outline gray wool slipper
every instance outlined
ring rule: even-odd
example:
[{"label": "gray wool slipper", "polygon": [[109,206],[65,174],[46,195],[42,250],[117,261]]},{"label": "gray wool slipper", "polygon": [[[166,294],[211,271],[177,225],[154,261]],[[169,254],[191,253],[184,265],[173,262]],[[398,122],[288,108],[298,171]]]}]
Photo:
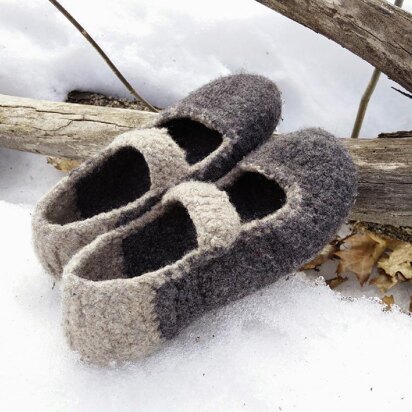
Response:
[{"label": "gray wool slipper", "polygon": [[275,84],[261,75],[239,74],[220,78],[202,87],[172,107],[162,112],[153,128],[134,130],[120,135],[110,145],[59,182],[38,204],[33,219],[33,229],[35,250],[45,269],[56,277],[60,277],[64,266],[75,253],[99,235],[137,218],[153,206],[167,189],[180,182],[191,179],[214,181],[221,177],[241,159],[271,135],[279,120],[281,111],[281,101],[280,94]]},{"label": "gray wool slipper", "polygon": [[357,187],[356,170],[348,153],[338,140],[320,129],[309,129],[271,139],[247,157],[215,184],[191,181],[180,184],[170,189],[156,206],[138,219],[99,237],[75,255],[66,267],[63,276],[63,312],[65,332],[71,347],[80,353],[83,360],[101,365],[132,360],[150,354],[204,312],[244,296],[297,269],[316,254],[332,237],[342,224],[354,202]]}]

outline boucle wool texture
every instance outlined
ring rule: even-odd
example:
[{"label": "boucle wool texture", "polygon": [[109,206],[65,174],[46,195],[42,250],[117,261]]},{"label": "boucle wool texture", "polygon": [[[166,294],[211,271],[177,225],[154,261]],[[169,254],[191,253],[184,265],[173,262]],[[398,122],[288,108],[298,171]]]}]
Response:
[{"label": "boucle wool texture", "polygon": [[281,113],[281,101],[280,94],[275,84],[262,76],[247,74],[239,74],[220,78],[202,87],[174,106],[161,113],[153,128],[134,130],[119,136],[104,150],[86,162],[57,184],[38,204],[33,219],[33,233],[35,249],[44,268],[59,279],[64,266],[75,253],[98,236],[139,217],[157,203],[167,189],[180,182],[191,179],[216,181],[250,151],[269,138],[277,124]]},{"label": "boucle wool texture", "polygon": [[263,287],[296,269],[315,255],[333,236],[344,221],[354,202],[357,188],[356,169],[347,151],[336,138],[320,129],[310,129],[272,138],[248,156],[216,183],[185,182],[169,190],[158,204],[140,218],[99,237],[74,256],[65,269],[63,276],[63,310],[65,333],[72,348],[80,353],[84,361],[102,365],[128,361],[148,355],[174,336],[194,319],[206,311],[231,302]]}]

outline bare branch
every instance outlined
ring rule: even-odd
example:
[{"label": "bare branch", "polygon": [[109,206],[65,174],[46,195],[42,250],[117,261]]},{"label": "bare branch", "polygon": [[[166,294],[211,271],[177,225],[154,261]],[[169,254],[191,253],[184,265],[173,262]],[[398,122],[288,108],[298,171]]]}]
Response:
[{"label": "bare branch", "polygon": [[[375,89],[381,73],[380,70],[375,68],[369,83],[362,97],[358,110],[357,116],[354,125],[351,137],[354,138],[358,138],[361,129],[368,104],[373,93]],[[395,6],[402,7],[404,0],[395,0]]]},{"label": "bare branch", "polygon": [[392,86],[391,88],[405,96],[411,98],[412,100],[412,94],[407,93],[399,89]]},{"label": "bare branch", "polygon": [[142,101],[150,110],[154,112],[158,112],[159,111],[139,94],[137,92],[122,74],[102,49],[88,33],[75,19],[57,0],[49,0],[77,29],[87,40],[94,48],[104,60],[110,68],[115,74],[118,78],[133,96]]},{"label": "bare branch", "polygon": [[363,122],[367,108],[369,102],[372,94],[375,89],[379,79],[381,73],[378,69],[374,69],[372,76],[364,93],[361,99],[351,136],[351,138],[358,138]]},{"label": "bare branch", "polygon": [[395,6],[384,0],[312,0],[308,1],[296,0],[255,0],[325,36],[351,51],[381,71],[408,91],[412,93],[412,15],[406,11]]}]

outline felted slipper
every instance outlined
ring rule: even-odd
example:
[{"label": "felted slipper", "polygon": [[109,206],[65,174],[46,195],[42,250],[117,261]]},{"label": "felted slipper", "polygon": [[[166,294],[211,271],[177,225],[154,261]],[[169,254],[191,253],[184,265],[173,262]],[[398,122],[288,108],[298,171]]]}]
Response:
[{"label": "felted slipper", "polygon": [[65,333],[72,348],[80,353],[85,361],[100,364],[129,361],[149,354],[175,335],[195,318],[206,311],[242,297],[297,269],[316,254],[332,237],[344,221],[354,201],[357,184],[355,167],[348,153],[338,140],[320,129],[309,129],[271,139],[249,155],[216,184],[197,182],[182,183],[169,190],[162,199],[152,210],[127,225],[99,237],[73,257],[65,269],[63,276],[63,305]]},{"label": "felted slipper", "polygon": [[278,122],[281,111],[280,94],[275,84],[260,75],[238,74],[220,78],[195,91],[174,106],[161,113],[153,128],[130,131],[117,137],[109,146],[63,179],[38,203],[33,219],[34,246],[38,256],[45,269],[56,277],[60,277],[63,267],[76,252],[99,235],[136,218],[151,208],[168,188],[179,182],[190,179],[215,181],[234,166],[237,162],[271,135]]}]

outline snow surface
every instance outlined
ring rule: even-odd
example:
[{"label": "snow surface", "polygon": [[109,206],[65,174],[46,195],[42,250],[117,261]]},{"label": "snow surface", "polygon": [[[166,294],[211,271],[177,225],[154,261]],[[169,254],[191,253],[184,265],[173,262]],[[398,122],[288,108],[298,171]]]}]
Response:
[{"label": "snow surface", "polygon": [[[313,273],[292,275],[243,300],[208,314],[194,323],[163,349],[148,359],[120,368],[105,369],[86,366],[67,348],[60,324],[60,290],[41,268],[32,251],[30,221],[34,204],[63,174],[46,164],[44,157],[0,149],[0,247],[2,286],[0,290],[0,322],[2,329],[0,344],[0,411],[240,411],[411,411],[411,396],[408,384],[412,377],[410,343],[412,339],[412,318],[399,310],[385,312],[376,299],[364,297],[377,295],[375,287],[360,289],[353,278],[333,292]],[[150,0],[90,1],[71,0],[62,2],[95,37],[136,87],[156,104],[168,104],[217,75],[246,70],[264,74],[278,82],[284,93],[285,109],[281,132],[304,126],[323,126],[341,136],[349,135],[360,96],[372,70],[370,66],[336,45],[250,0],[211,0],[207,2]],[[79,88],[126,96],[122,86],[85,42],[47,1],[19,2],[15,0],[0,0],[0,93],[63,101],[68,90]],[[410,101],[390,89],[391,82],[382,77],[369,109],[363,135],[372,136],[379,132],[410,128]],[[403,284],[394,289],[395,299],[406,308],[411,292],[409,285]],[[333,273],[332,262],[321,273]],[[412,9],[412,0],[407,0],[404,7]]]},{"label": "snow surface", "polygon": [[279,281],[270,287],[230,306],[210,313],[192,325],[162,350],[145,360],[122,368],[104,369],[85,366],[67,349],[60,325],[60,291],[43,272],[33,254],[30,238],[30,208],[0,201],[0,244],[3,282],[0,294],[0,320],[3,335],[0,341],[0,410],[5,411],[237,411],[356,411],[410,411],[411,394],[407,384],[412,378],[410,343],[412,339],[412,318],[397,311],[383,313],[381,304],[364,298],[349,302],[320,282],[309,281],[302,273]]}]

